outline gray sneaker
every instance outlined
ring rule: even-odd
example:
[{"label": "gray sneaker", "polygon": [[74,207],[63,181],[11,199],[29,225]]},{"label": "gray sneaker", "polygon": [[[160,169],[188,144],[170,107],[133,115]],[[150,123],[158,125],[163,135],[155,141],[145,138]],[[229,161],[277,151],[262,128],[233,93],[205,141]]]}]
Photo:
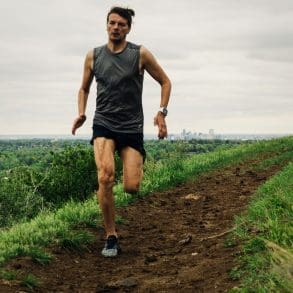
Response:
[{"label": "gray sneaker", "polygon": [[121,249],[119,245],[117,237],[114,235],[110,235],[107,239],[105,245],[105,246],[101,252],[104,257],[116,257],[121,251]]}]

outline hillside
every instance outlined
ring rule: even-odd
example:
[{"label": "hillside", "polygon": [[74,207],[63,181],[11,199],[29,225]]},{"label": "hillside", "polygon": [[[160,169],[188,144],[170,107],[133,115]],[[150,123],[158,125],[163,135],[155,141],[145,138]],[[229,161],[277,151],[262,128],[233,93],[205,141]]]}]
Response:
[{"label": "hillside", "polygon": [[[118,208],[118,228],[123,252],[118,259],[105,259],[99,254],[104,244],[104,231],[98,224],[98,228],[75,225],[74,231],[85,230],[95,235],[92,242],[75,246],[71,244],[62,246],[51,243],[45,250],[54,257],[50,264],[39,264],[34,257],[20,256],[5,265],[5,270],[16,272],[17,276],[14,280],[1,280],[0,292],[14,292],[23,291],[25,287],[35,287],[35,292],[163,292],[223,292],[239,285],[241,280],[231,277],[230,273],[237,264],[236,257],[242,248],[240,241],[229,246],[229,235],[235,229],[234,217],[247,209],[248,204],[258,187],[283,168],[292,158],[292,148],[281,142],[272,147],[259,147],[259,154],[246,156],[241,160],[233,159],[225,167],[215,163],[214,170],[204,171],[196,176],[189,176],[188,182],[183,183],[177,182],[175,187],[167,188],[163,191],[154,191],[145,197],[139,198],[127,206]],[[34,281],[22,283],[21,278],[29,275],[37,277]]]}]

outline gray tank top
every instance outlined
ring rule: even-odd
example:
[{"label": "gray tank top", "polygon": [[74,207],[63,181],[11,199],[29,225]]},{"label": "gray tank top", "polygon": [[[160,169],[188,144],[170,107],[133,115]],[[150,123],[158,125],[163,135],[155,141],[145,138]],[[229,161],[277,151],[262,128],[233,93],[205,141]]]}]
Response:
[{"label": "gray tank top", "polygon": [[143,116],[142,101],[143,75],[139,71],[140,46],[128,42],[125,48],[122,52],[116,54],[111,52],[106,45],[94,49],[94,57],[93,70],[97,84],[97,88],[96,109],[93,123],[97,125],[103,126],[113,131],[125,133],[143,133]]}]

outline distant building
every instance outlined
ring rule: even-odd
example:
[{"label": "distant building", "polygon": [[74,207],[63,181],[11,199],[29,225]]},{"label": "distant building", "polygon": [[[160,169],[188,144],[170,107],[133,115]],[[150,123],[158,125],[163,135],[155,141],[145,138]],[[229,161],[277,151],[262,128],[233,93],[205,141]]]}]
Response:
[{"label": "distant building", "polygon": [[208,136],[209,139],[214,139],[215,137],[215,133],[214,129],[209,129]]}]

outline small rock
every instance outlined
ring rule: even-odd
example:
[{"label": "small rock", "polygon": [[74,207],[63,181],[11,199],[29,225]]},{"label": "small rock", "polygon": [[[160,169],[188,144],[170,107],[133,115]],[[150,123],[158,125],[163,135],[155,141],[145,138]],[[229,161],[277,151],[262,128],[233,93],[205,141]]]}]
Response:
[{"label": "small rock", "polygon": [[187,238],[183,239],[179,241],[179,244],[184,245],[189,244],[191,242],[192,238],[192,236],[190,235],[188,235]]},{"label": "small rock", "polygon": [[149,263],[157,261],[157,257],[154,255],[146,255],[145,257],[145,261],[143,262],[148,263]]},{"label": "small rock", "polygon": [[137,280],[131,277],[127,278],[113,282],[109,282],[104,289],[117,289],[122,287],[127,288],[136,287],[138,284]]},{"label": "small rock", "polygon": [[122,287],[134,287],[138,285],[137,279],[136,281],[134,278],[130,277],[125,279],[121,281],[120,282]]},{"label": "small rock", "polygon": [[191,200],[196,200],[200,199],[200,196],[195,194],[190,193],[190,194],[187,195],[183,198]]},{"label": "small rock", "polygon": [[195,252],[190,255],[194,256],[198,255],[198,252]]}]

